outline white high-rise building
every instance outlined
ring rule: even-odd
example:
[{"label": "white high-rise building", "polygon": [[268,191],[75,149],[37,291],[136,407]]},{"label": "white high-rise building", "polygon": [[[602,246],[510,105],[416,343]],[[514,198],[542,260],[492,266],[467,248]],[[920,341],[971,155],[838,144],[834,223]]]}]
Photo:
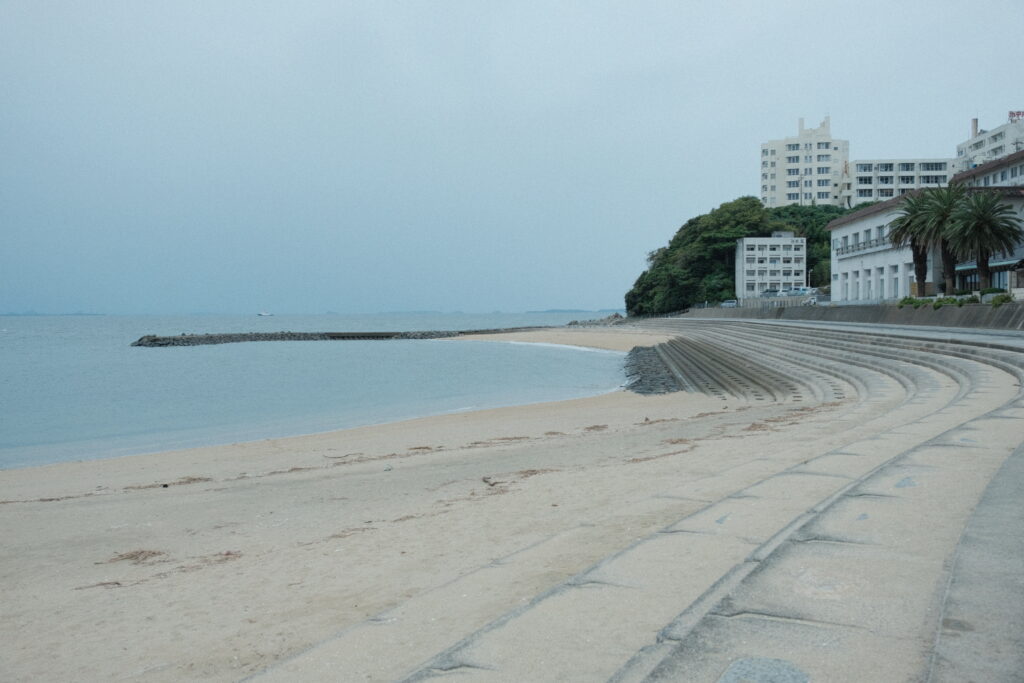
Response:
[{"label": "white high-rise building", "polygon": [[957,172],[964,172],[981,165],[1020,151],[1024,151],[1024,111],[1010,111],[1008,122],[990,131],[978,129],[978,119],[972,119],[971,130],[971,138],[957,145]]},{"label": "white high-rise building", "polygon": [[848,159],[849,141],[832,138],[830,130],[830,120],[827,116],[818,128],[805,128],[803,118],[799,119],[797,136],[766,142],[761,145],[761,188],[760,197],[763,204],[769,208],[796,204],[801,205],[841,205],[840,188]]}]

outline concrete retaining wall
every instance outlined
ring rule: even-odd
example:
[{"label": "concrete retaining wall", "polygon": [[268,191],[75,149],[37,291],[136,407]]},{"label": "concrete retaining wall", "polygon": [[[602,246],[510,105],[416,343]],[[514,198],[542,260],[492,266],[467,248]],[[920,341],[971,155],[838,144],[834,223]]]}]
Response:
[{"label": "concrete retaining wall", "polygon": [[725,309],[694,309],[681,316],[687,318],[727,318],[801,320],[904,325],[917,325],[1024,330],[1024,304],[1015,302],[995,308],[984,304],[967,304],[961,307],[946,305],[937,310],[927,303],[916,310],[911,306],[808,306],[767,309],[731,308]]}]

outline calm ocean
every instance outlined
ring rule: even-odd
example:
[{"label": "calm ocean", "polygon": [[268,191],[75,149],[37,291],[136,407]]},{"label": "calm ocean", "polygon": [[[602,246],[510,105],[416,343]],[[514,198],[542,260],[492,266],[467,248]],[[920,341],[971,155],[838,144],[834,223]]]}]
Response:
[{"label": "calm ocean", "polygon": [[612,391],[624,383],[622,353],[543,345],[431,340],[261,342],[188,347],[138,348],[129,344],[144,334],[270,331],[380,331],[480,329],[562,324],[574,319],[600,316],[576,313],[497,314],[420,314],[287,316],[76,316],[0,317],[0,469],[100,458],[324,431],[444,413],[580,397]]}]

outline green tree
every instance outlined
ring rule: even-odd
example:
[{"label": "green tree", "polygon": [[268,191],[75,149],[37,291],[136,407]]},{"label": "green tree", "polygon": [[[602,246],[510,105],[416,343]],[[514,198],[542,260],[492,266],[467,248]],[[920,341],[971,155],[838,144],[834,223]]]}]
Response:
[{"label": "green tree", "polygon": [[915,274],[916,296],[925,296],[926,290],[928,246],[927,221],[927,204],[924,194],[906,194],[896,217],[890,224],[889,240],[896,247],[910,246],[911,250]]},{"label": "green tree", "polygon": [[929,188],[922,192],[924,222],[921,232],[922,239],[928,247],[938,247],[941,257],[945,294],[951,295],[955,288],[955,272],[956,258],[949,240],[953,225],[953,216],[966,197],[966,189],[961,184],[953,184],[945,187]]},{"label": "green tree", "polygon": [[952,213],[949,239],[953,252],[962,259],[975,259],[979,276],[979,288],[983,290],[991,286],[990,258],[995,254],[1012,251],[1024,238],[1024,231],[1013,207],[1001,201],[998,189],[991,191],[979,191],[968,193]]}]

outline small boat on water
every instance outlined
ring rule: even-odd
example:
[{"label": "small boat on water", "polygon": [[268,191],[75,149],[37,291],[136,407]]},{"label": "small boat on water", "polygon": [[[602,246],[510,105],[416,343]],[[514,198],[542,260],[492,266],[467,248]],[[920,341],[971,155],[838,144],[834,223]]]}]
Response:
[{"label": "small boat on water", "polygon": [[260,312],[256,314],[260,317],[268,317],[273,316],[273,314],[268,312]]}]

